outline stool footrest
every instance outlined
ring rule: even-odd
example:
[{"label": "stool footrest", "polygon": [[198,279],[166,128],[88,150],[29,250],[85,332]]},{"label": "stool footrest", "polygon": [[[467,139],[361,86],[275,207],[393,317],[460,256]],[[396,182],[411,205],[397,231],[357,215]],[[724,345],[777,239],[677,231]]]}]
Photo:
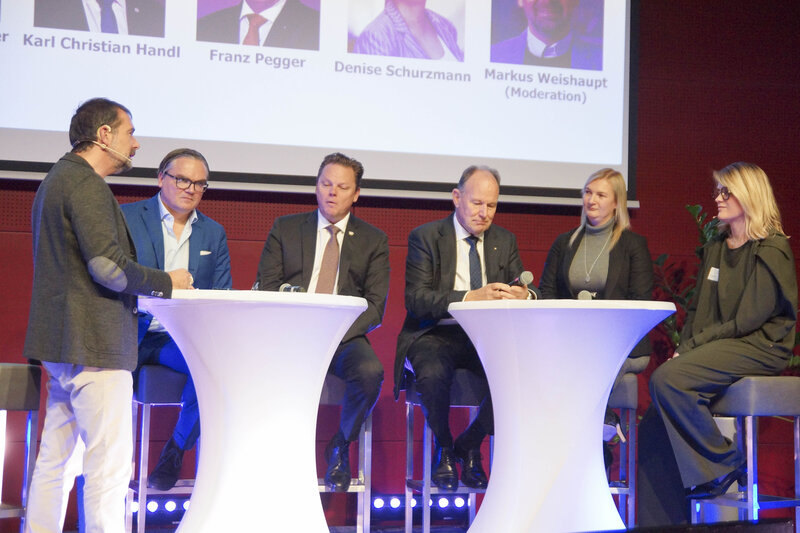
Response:
[{"label": "stool footrest", "polygon": [[[193,489],[195,480],[191,479],[179,479],[176,483],[174,487],[168,490],[164,491],[149,487],[147,489],[148,496],[151,495],[178,494],[191,494]],[[134,494],[138,494],[139,479],[129,482],[129,488]]]},{"label": "stool footrest", "polygon": [[4,503],[0,503],[0,518],[10,518],[21,517],[25,515],[25,509],[19,506]]},{"label": "stool footrest", "polygon": [[[343,493],[362,493],[366,491],[366,485],[362,482],[357,482],[353,481],[348,488],[348,490]],[[318,491],[321,493],[332,492],[328,490],[326,485],[322,479],[318,479]]]},{"label": "stool footrest", "polygon": [[[714,498],[701,500],[691,500],[693,504],[696,503],[714,505],[723,505],[733,507],[747,509],[751,503],[747,500],[745,492],[736,492],[721,495]],[[758,504],[759,510],[783,508],[800,506],[800,499],[759,494],[758,497]]]},{"label": "stool footrest", "polygon": [[630,494],[631,490],[627,483],[616,481],[614,481],[609,484],[609,487],[611,494]]},{"label": "stool footrest", "polygon": [[[486,489],[471,488],[459,482],[458,488],[454,491],[446,491],[439,488],[432,484],[430,487],[430,494],[439,494],[456,495],[460,491],[463,493],[471,493],[482,494],[486,492]],[[406,481],[406,486],[413,491],[416,492],[422,493],[424,484],[423,480],[412,479]]]}]

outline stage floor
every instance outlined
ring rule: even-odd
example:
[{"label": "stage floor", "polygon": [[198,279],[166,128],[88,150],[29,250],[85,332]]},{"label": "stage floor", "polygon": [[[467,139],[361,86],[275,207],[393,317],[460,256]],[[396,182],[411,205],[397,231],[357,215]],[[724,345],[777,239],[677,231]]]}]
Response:
[{"label": "stage floor", "polygon": [[[466,533],[466,528],[447,526],[431,526],[431,533]],[[371,528],[371,533],[403,533],[405,529],[401,526],[386,527],[380,526],[375,526]],[[356,533],[356,526],[334,526],[329,528],[330,533]],[[158,526],[151,528],[146,528],[146,533],[172,533],[177,529],[165,526]],[[413,533],[422,533],[422,526],[413,528]],[[80,533],[76,531],[66,531],[63,533]]]}]

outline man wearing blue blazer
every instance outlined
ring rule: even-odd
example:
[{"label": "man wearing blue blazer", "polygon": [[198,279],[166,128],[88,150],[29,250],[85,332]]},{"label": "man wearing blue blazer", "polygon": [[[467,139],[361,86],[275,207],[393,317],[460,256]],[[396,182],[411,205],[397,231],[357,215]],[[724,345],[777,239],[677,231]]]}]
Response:
[{"label": "man wearing blue blazer", "polygon": [[[121,206],[135,245],[139,262],[144,265],[168,271],[185,267],[193,277],[193,286],[197,289],[230,289],[232,285],[229,251],[224,227],[196,210],[208,185],[209,167],[203,155],[193,149],[181,148],[168,153],[159,165],[158,176],[159,194],[149,199]],[[187,375],[188,379],[182,394],[182,409],[171,439],[166,444],[156,467],[148,478],[149,486],[161,490],[168,490],[174,486],[180,473],[184,451],[190,449],[199,437],[199,413],[196,394],[187,365],[177,345],[162,325],[150,314],[141,313],[139,317],[139,364],[160,364]]]}]

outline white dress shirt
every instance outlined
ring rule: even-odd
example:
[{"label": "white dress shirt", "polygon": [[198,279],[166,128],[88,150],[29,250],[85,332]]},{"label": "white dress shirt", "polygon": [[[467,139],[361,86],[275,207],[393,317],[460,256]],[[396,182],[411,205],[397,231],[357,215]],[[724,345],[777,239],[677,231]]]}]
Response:
[{"label": "white dress shirt", "polygon": [[[453,289],[457,291],[465,290],[467,291],[471,290],[469,262],[469,253],[471,246],[465,239],[471,235],[458,221],[454,214],[453,219],[456,237],[456,272],[455,281]],[[481,288],[487,284],[487,278],[484,257],[484,232],[474,236],[478,238],[476,246],[481,265]]]},{"label": "white dress shirt", "polygon": [[[174,231],[174,224],[175,220],[173,216],[167,209],[163,202],[159,192],[159,207],[164,247],[164,271],[168,272],[177,269],[188,269],[189,263],[189,238],[192,232],[192,226],[198,219],[196,210],[193,210],[179,238]],[[165,331],[165,328],[154,317],[147,331]]]},{"label": "white dress shirt", "polygon": [[[465,239],[471,235],[458,221],[457,216],[452,216],[456,238],[456,270],[453,291],[471,291],[471,282],[469,268],[469,252],[471,247]],[[476,246],[481,266],[481,276],[482,274],[481,286],[486,285],[487,281],[485,264],[484,259],[484,232],[478,235],[475,235],[478,239]],[[449,317],[438,320],[438,325],[454,325],[458,322],[453,318]]]},{"label": "white dress shirt", "polygon": [[568,52],[571,47],[573,36],[571,32],[562,39],[552,44],[548,45],[533,35],[529,29],[527,33],[527,43],[528,49],[532,55],[541,58],[549,58],[558,57]]}]

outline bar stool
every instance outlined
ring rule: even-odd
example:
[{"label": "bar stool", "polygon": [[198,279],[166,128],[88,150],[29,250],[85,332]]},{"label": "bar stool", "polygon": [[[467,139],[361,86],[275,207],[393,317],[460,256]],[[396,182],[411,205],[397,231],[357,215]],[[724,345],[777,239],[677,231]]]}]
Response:
[{"label": "bar stool", "polygon": [[[38,366],[24,364],[0,363],[0,518],[20,518],[20,532],[24,531],[24,520],[29,489],[37,452],[38,428],[38,419],[40,403],[42,369]],[[26,436],[20,504],[16,505],[2,503],[2,490],[6,440],[6,427],[7,411],[27,411]]]},{"label": "bar stool", "polygon": [[[454,492],[444,492],[431,484],[432,459],[432,432],[426,420],[423,432],[423,464],[422,479],[413,479],[414,457],[413,451],[414,415],[414,408],[422,404],[413,380],[409,380],[409,384],[405,392],[407,429],[406,438],[405,522],[405,533],[411,533],[413,526],[413,512],[411,501],[415,492],[421,494],[423,533],[430,533],[430,508],[428,504],[432,495],[441,493],[452,495],[458,493],[468,493],[469,525],[474,520],[476,512],[476,494],[485,493],[485,489],[477,489],[464,486],[459,482],[459,488]],[[451,407],[469,408],[470,423],[476,416],[487,387],[486,382],[467,369],[457,369],[454,374],[451,390]],[[494,438],[492,435],[490,442],[492,447]]]},{"label": "bar stool", "polygon": [[627,428],[627,442],[620,442],[620,460],[617,480],[610,481],[609,486],[612,494],[618,495],[618,510],[627,528],[633,528],[635,523],[636,483],[636,459],[637,427],[636,422],[638,403],[638,378],[636,373],[626,373],[612,390],[608,402],[608,408],[619,409],[622,422]]},{"label": "bar stool", "polygon": [[[369,533],[370,529],[371,494],[372,433],[372,415],[370,412],[360,430],[358,452],[358,468],[357,477],[352,477],[347,493],[357,493],[357,518],[356,529],[357,533]],[[345,381],[332,374],[327,374],[320,398],[320,405],[340,405],[345,397],[346,387]],[[326,485],[323,479],[318,479],[318,488],[320,493],[332,492]]]},{"label": "bar stool", "polygon": [[172,489],[165,491],[149,488],[147,484],[149,469],[150,423],[151,408],[155,406],[180,405],[182,392],[187,379],[186,375],[160,365],[143,365],[138,371],[134,384],[133,407],[133,420],[134,450],[138,420],[138,406],[141,405],[142,415],[138,460],[139,464],[137,481],[136,453],[132,459],[132,474],[128,497],[126,521],[126,531],[132,531],[132,504],[135,493],[139,508],[137,518],[137,533],[145,533],[147,496],[153,494],[191,494],[194,484],[194,479],[179,479]]},{"label": "bar stool", "polygon": [[[736,417],[737,433],[740,449],[744,450],[747,463],[747,484],[738,492],[725,494],[709,500],[691,500],[692,524],[697,523],[701,518],[702,511],[706,505],[730,506],[738,508],[740,519],[757,520],[759,510],[790,507],[795,507],[795,523],[796,531],[800,530],[800,378],[792,376],[744,377],[732,385],[711,406],[711,411],[716,416]],[[793,418],[794,498],[763,495],[758,492],[757,447],[757,416],[784,416]]]}]

